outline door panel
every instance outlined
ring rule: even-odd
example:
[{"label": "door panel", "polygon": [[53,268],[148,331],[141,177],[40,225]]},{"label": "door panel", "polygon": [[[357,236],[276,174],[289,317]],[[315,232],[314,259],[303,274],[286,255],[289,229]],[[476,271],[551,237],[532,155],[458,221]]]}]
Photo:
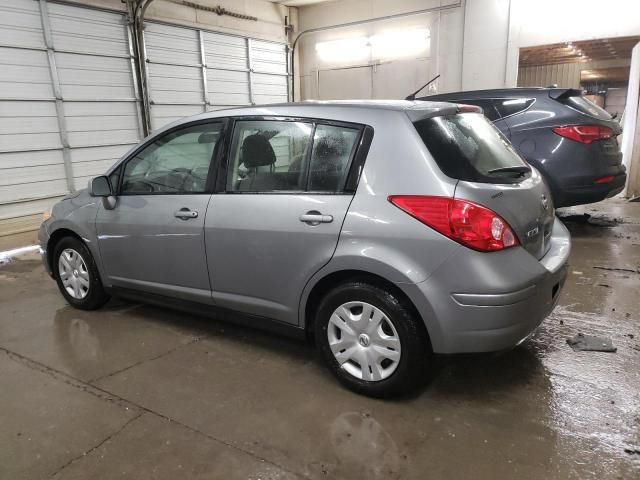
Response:
[{"label": "door panel", "polygon": [[111,176],[111,181],[121,184],[113,187],[118,194],[115,208],[108,210],[102,205],[96,219],[99,248],[109,282],[115,286],[141,289],[149,292],[186,299],[211,303],[210,287],[205,257],[204,238],[204,221],[211,194],[207,193],[207,182],[212,160],[221,150],[216,148],[222,135],[223,122],[209,121],[177,128],[155,138],[125,161]]},{"label": "door panel", "polygon": [[205,240],[209,272],[214,302],[221,306],[294,324],[298,323],[298,309],[300,296],[307,280],[330,260],[336,248],[341,227],[353,194],[343,193],[349,168],[361,130],[352,126],[325,125],[307,121],[249,119],[235,122],[227,164],[226,193],[213,195],[205,221]]},{"label": "door panel", "polygon": [[[110,282],[115,286],[140,289],[153,293],[178,297],[183,299],[210,303],[210,289],[204,245],[204,222],[208,203],[211,196],[207,194],[181,195],[143,195],[119,196],[115,210],[107,210],[101,207],[96,220],[99,246],[105,272]],[[198,212],[180,219],[176,214],[184,217],[185,211]]]},{"label": "door panel", "polygon": [[[336,247],[341,227],[348,207],[352,199],[352,195],[317,195],[300,193],[296,194],[223,194],[213,196],[205,222],[205,239],[209,269],[214,300],[217,305],[294,324],[298,322],[298,304],[301,292],[309,278],[330,260]],[[326,223],[304,222],[299,218],[309,212],[332,217],[332,221]]]}]

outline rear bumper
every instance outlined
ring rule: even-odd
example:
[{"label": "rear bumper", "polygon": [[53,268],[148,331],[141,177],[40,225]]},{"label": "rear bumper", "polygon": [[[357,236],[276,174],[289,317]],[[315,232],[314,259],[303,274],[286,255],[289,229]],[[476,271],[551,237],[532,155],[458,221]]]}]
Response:
[{"label": "rear bumper", "polygon": [[595,203],[618,194],[623,190],[626,183],[627,176],[623,169],[622,173],[618,172],[610,183],[602,184],[591,183],[586,185],[558,187],[556,192],[553,192],[555,202],[557,207],[565,207],[584,204]]},{"label": "rear bumper", "polygon": [[498,351],[513,347],[528,337],[552,311],[558,300],[567,274],[567,261],[570,251],[570,235],[560,221],[556,220],[552,234],[550,249],[541,260],[537,260],[522,248],[516,248],[494,253],[480,253],[464,248],[441,267],[426,281],[412,286],[404,285],[404,290],[412,299],[420,312],[429,332],[435,353],[465,353]]}]

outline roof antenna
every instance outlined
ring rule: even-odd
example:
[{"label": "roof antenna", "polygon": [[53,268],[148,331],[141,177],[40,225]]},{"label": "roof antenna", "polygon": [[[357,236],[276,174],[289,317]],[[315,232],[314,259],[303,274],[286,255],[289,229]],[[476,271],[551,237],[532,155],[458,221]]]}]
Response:
[{"label": "roof antenna", "polygon": [[407,100],[413,101],[418,93],[428,86],[436,80],[442,75],[439,74],[434,77],[428,82],[422,86],[417,90],[411,94],[404,98]]}]

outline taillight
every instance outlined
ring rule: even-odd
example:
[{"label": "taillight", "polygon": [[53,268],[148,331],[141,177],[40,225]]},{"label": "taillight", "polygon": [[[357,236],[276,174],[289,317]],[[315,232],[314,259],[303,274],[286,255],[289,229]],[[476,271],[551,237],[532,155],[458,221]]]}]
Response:
[{"label": "taillight", "polygon": [[579,125],[574,126],[567,126],[552,128],[553,132],[565,138],[586,144],[590,144],[594,141],[601,140],[605,140],[613,137],[613,130],[607,127],[601,126]]},{"label": "taillight", "polygon": [[396,195],[387,197],[389,201],[396,206],[421,222],[449,238],[472,249],[485,252],[497,251],[518,245],[518,239],[509,225],[501,217],[491,210],[483,206],[468,201],[446,197],[428,196],[411,196]]}]

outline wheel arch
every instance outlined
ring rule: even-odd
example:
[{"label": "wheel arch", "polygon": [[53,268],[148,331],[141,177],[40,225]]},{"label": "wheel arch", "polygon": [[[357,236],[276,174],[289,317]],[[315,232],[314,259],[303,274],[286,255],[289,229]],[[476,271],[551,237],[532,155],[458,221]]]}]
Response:
[{"label": "wheel arch", "polygon": [[327,293],[336,286],[351,281],[360,281],[370,284],[388,291],[410,308],[419,320],[428,339],[430,338],[426,324],[419,310],[409,296],[396,284],[379,275],[368,271],[355,269],[344,269],[329,273],[318,279],[309,290],[304,300],[304,305],[302,313],[303,326],[309,338],[312,338],[313,334],[315,318],[314,313],[316,308]]},{"label": "wheel arch", "polygon": [[82,242],[86,247],[86,243],[82,237],[72,230],[64,227],[56,230],[52,232],[47,242],[47,246],[46,253],[47,251],[46,259],[49,267],[52,272],[54,271],[54,265],[53,258],[56,246],[63,238],[68,237],[73,237],[77,239]]}]

